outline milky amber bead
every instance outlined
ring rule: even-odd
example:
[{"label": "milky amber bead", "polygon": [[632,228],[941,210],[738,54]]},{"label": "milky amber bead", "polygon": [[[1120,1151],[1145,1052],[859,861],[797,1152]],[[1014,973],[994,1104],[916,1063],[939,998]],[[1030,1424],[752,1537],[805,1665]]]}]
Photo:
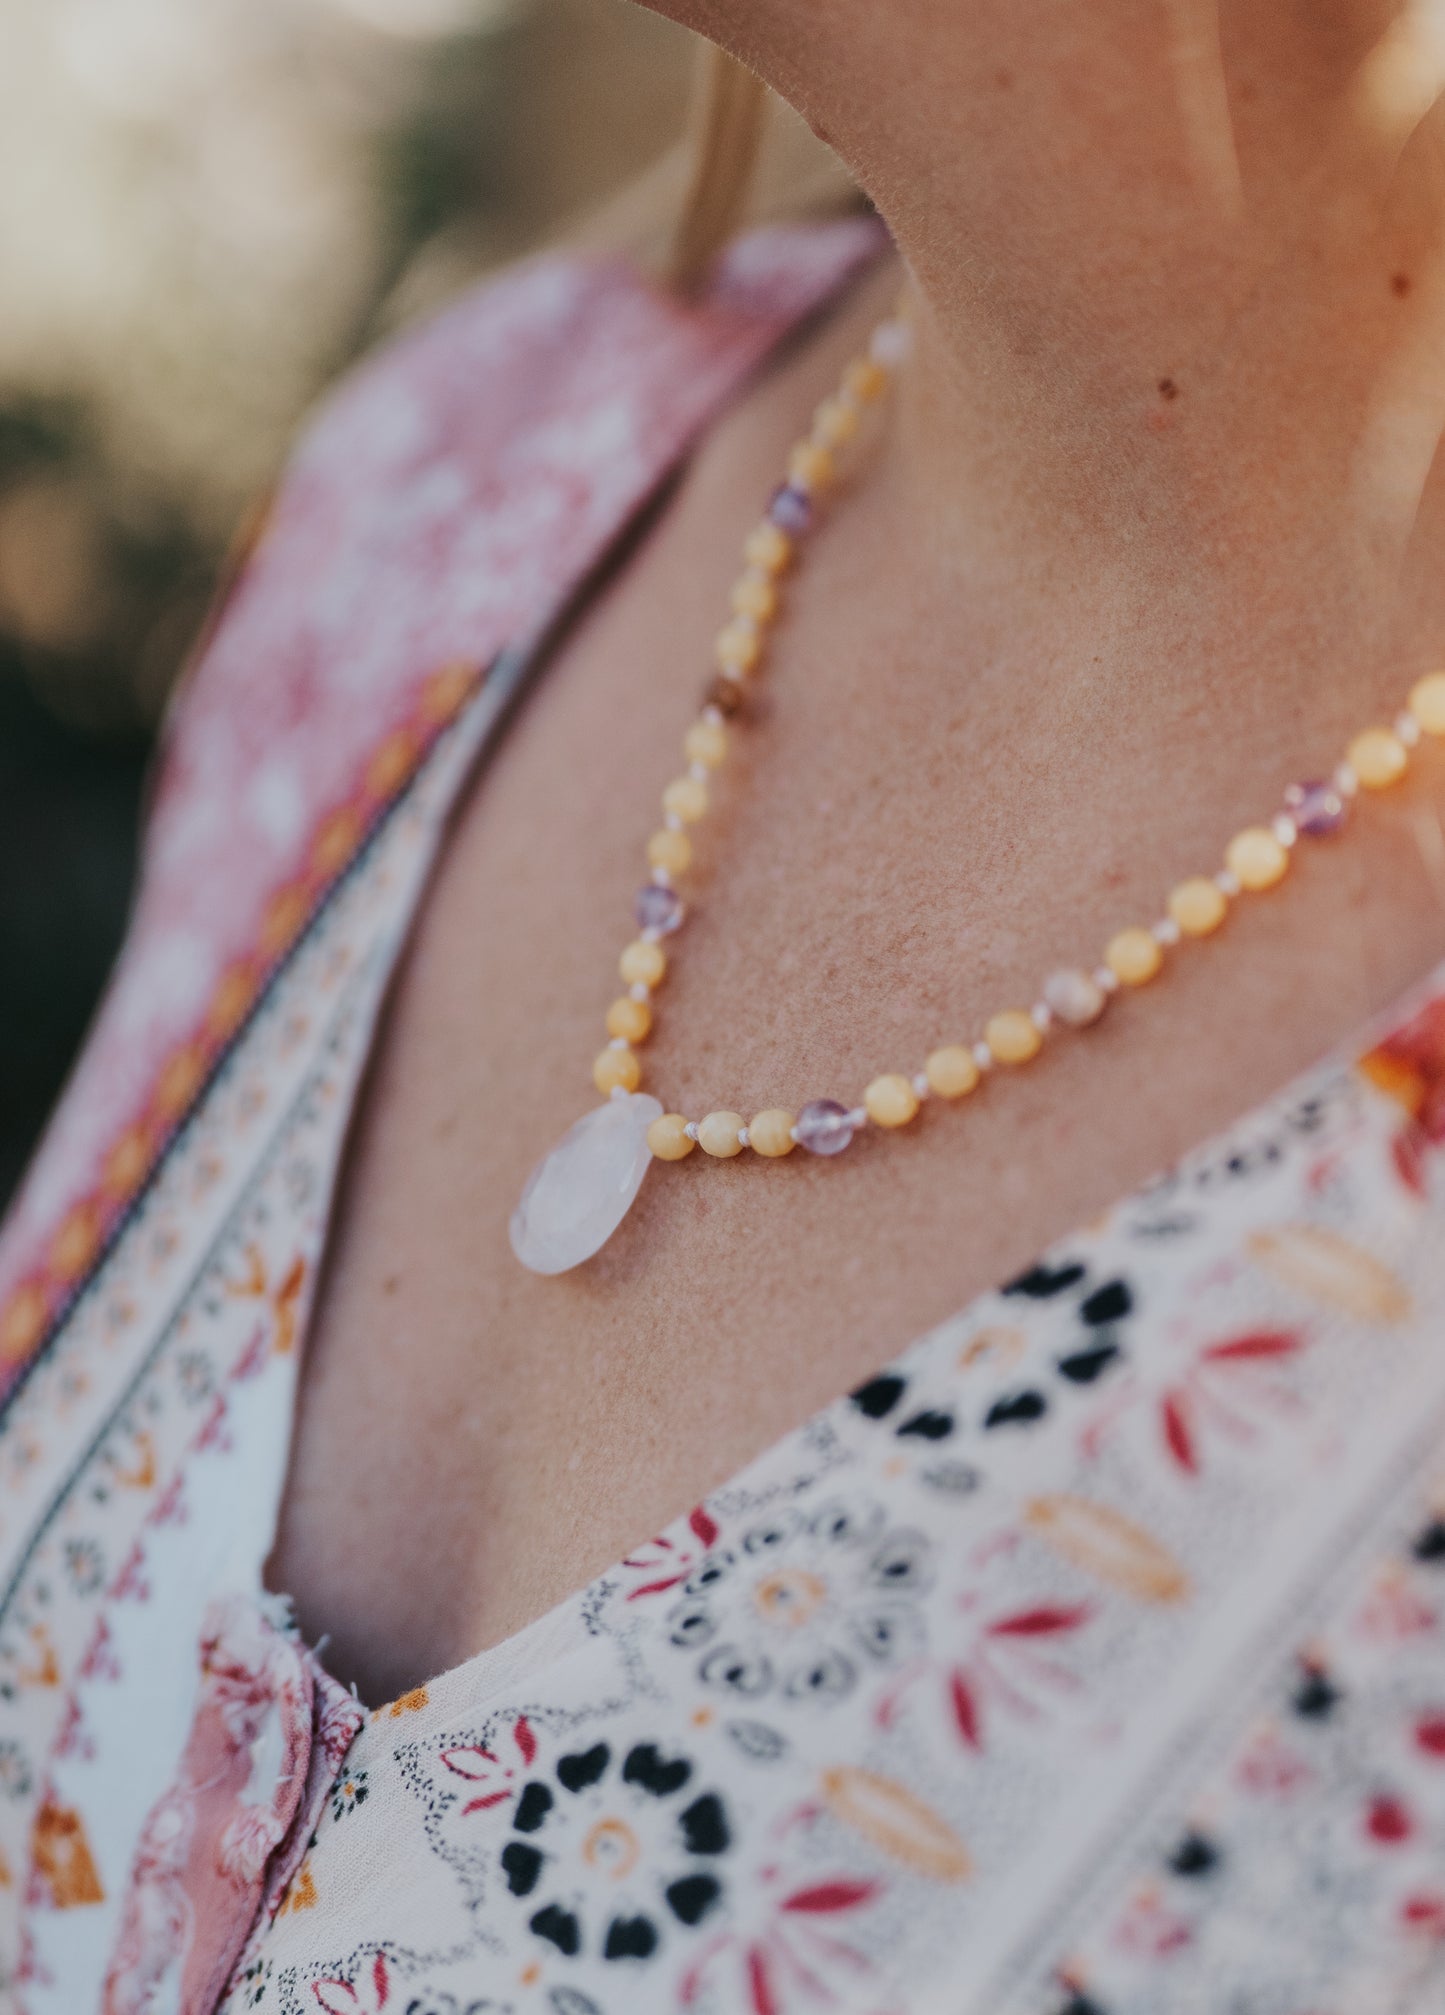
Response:
[{"label": "milky amber bead", "polygon": [[1205,877],[1194,877],[1178,884],[1168,897],[1168,915],[1184,934],[1193,937],[1206,936],[1218,928],[1226,916],[1228,904],[1225,896],[1213,881]]},{"label": "milky amber bead", "polygon": [[719,1158],[728,1158],[742,1152],[739,1134],[745,1123],[741,1115],[730,1111],[719,1111],[707,1115],[698,1125],[698,1143],[709,1155]]},{"label": "milky amber bead", "polygon": [[735,612],[759,622],[769,621],[776,612],[778,604],[778,592],[771,579],[762,571],[749,571],[736,582],[731,593],[731,606]]},{"label": "milky amber bead", "polygon": [[684,753],[689,761],[711,769],[719,767],[725,759],[728,746],[727,730],[721,722],[701,718],[691,726],[684,739]]},{"label": "milky amber bead", "polygon": [[1445,736],[1445,671],[1436,671],[1423,677],[1414,685],[1409,696],[1409,710],[1423,731],[1432,735]]},{"label": "milky amber bead", "polygon": [[593,1080],[598,1091],[606,1097],[619,1087],[629,1092],[636,1092],[642,1077],[640,1061],[631,1049],[609,1046],[598,1055],[593,1066]]},{"label": "milky amber bead", "polygon": [[650,1125],[646,1135],[647,1145],[655,1157],[667,1161],[681,1160],[693,1151],[697,1143],[687,1132],[688,1121],[683,1114],[669,1113],[661,1116]]},{"label": "milky amber bead", "polygon": [[662,802],[665,813],[686,823],[695,823],[705,815],[708,805],[708,792],[706,784],[699,779],[688,776],[676,779],[667,786],[663,794]]},{"label": "milky amber bead", "polygon": [[798,487],[811,492],[824,487],[831,481],[834,471],[833,457],[827,448],[814,441],[805,441],[797,444],[790,453],[787,466],[789,481]]},{"label": "milky amber bead", "polygon": [[887,386],[887,373],[873,358],[861,357],[849,364],[843,378],[844,389],[851,398],[863,403],[871,402],[881,396]]},{"label": "milky amber bead", "polygon": [[647,858],[650,865],[674,875],[685,873],[691,864],[693,855],[692,843],[685,833],[664,828],[653,833],[647,844]]},{"label": "milky amber bead", "polygon": [[858,413],[856,405],[843,398],[835,396],[823,401],[815,411],[812,430],[814,440],[830,449],[843,445],[856,434],[858,426]]},{"label": "milky amber bead", "polygon": [[654,987],[660,982],[666,970],[667,958],[660,945],[639,938],[625,948],[619,960],[619,973],[625,984]]},{"label": "milky amber bead", "polygon": [[756,1153],[768,1158],[778,1158],[790,1154],[796,1144],[792,1136],[796,1116],[783,1109],[768,1109],[756,1115],[749,1124],[750,1145]]},{"label": "milky amber bead", "polygon": [[1037,1055],[1042,1043],[1042,1035],[1030,1014],[1022,1010],[1006,1010],[995,1015],[986,1023],[985,1038],[992,1053],[1000,1062],[1012,1064],[1027,1062]]},{"label": "milky amber bead", "polygon": [[1289,852],[1269,827],[1251,827],[1238,833],[1226,849],[1225,861],[1228,871],[1234,875],[1243,889],[1255,892],[1265,891],[1282,880],[1289,867]]},{"label": "milky amber bead", "polygon": [[723,667],[738,672],[747,672],[755,668],[761,655],[761,645],[757,633],[748,622],[736,621],[725,626],[718,634],[715,644],[716,661]]},{"label": "milky amber bead", "polygon": [[980,1075],[977,1064],[969,1048],[962,1045],[946,1045],[932,1052],[926,1061],[925,1072],[930,1087],[937,1095],[951,1099],[960,1097],[972,1091],[978,1084]]},{"label": "milky amber bead", "polygon": [[1371,728],[1356,736],[1349,746],[1347,759],[1362,786],[1374,790],[1384,789],[1395,783],[1403,775],[1408,763],[1408,755],[1404,746],[1391,730],[1383,728]]},{"label": "milky amber bead", "polygon": [[1110,942],[1105,951],[1105,962],[1121,983],[1133,986],[1145,985],[1158,974],[1164,960],[1161,948],[1151,933],[1144,928],[1132,927],[1119,932]]},{"label": "milky amber bead", "polygon": [[901,1074],[891,1073],[876,1078],[865,1090],[863,1102],[866,1111],[875,1124],[888,1128],[902,1126],[912,1120],[919,1108],[919,1099],[909,1078]]},{"label": "milky amber bead", "polygon": [[653,1015],[650,1006],[644,1001],[636,1000],[629,996],[622,996],[613,1002],[608,1011],[605,1024],[608,1036],[636,1044],[646,1039],[652,1029]]},{"label": "milky amber bead", "polygon": [[768,520],[761,520],[748,536],[744,546],[744,557],[749,565],[774,576],[785,568],[792,554],[792,541],[782,529]]},{"label": "milky amber bead", "polygon": [[715,710],[728,719],[735,717],[743,707],[745,695],[742,687],[738,680],[724,673],[720,673],[709,682],[703,696],[704,705]]}]

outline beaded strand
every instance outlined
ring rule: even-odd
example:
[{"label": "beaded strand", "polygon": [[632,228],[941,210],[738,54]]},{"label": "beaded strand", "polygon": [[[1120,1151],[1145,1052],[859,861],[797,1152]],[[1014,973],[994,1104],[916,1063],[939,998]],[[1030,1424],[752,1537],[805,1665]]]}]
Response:
[{"label": "beaded strand", "polygon": [[[1298,841],[1339,833],[1359,792],[1384,792],[1404,776],[1422,736],[1445,738],[1445,670],[1419,678],[1392,726],[1371,726],[1355,736],[1332,777],[1291,784],[1274,818],[1242,829],[1228,844],[1219,872],[1189,877],[1174,886],[1156,923],[1123,928],[1110,938],[1096,969],[1061,968],[1048,975],[1033,1006],[1004,1008],[990,1017],[976,1040],[944,1043],[913,1073],[891,1072],[875,1077],[855,1106],[819,1097],[797,1113],[771,1107],[748,1119],[733,1110],[717,1110],[696,1121],[672,1111],[652,1121],[645,1139],[655,1159],[680,1161],[696,1148],[723,1160],[748,1150],[769,1160],[784,1157],[797,1146],[822,1156],[838,1154],[868,1125],[893,1130],[907,1125],[931,1096],[954,1102],[974,1091],[994,1066],[1019,1067],[1035,1059],[1052,1033],[1094,1025],[1118,990],[1144,988],[1162,972],[1169,951],[1217,933],[1237,898],[1269,891],[1285,880]],[[637,1092],[644,1075],[637,1049],[654,1027],[654,995],[669,967],[662,941],[680,928],[687,912],[675,884],[693,865],[693,828],[709,811],[711,780],[725,761],[781,606],[781,584],[837,475],[840,453],[853,443],[867,410],[882,398],[909,352],[911,331],[902,319],[890,319],[875,329],[866,353],[849,363],[838,389],[816,408],[810,432],[790,452],[785,480],[743,545],[744,566],[731,592],[729,617],[714,641],[715,666],[698,716],[683,739],[686,768],[662,793],[662,823],[646,843],[650,876],[634,900],[638,935],[622,952],[618,971],[627,990],[607,1010],[608,1043],[593,1063],[593,1082],[603,1096]]]}]

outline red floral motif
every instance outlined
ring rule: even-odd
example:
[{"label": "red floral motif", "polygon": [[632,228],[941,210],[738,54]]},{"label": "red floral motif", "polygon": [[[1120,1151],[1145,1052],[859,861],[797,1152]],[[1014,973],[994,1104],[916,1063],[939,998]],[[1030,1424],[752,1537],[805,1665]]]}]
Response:
[{"label": "red floral motif", "polygon": [[1284,1798],[1295,1794],[1311,1781],[1311,1772],[1303,1757],[1287,1742],[1279,1728],[1269,1725],[1256,1730],[1246,1743],[1235,1767],[1236,1778],[1242,1788],[1258,1796],[1270,1798]]},{"label": "red floral motif", "polygon": [[1212,1436],[1240,1447],[1255,1442],[1268,1420],[1288,1418],[1299,1410],[1295,1392],[1280,1372],[1296,1360],[1308,1340],[1297,1331],[1259,1329],[1195,1348],[1183,1371],[1156,1382],[1136,1373],[1122,1382],[1091,1420],[1082,1438],[1086,1454],[1096,1456],[1115,1424],[1143,1408],[1153,1417],[1159,1445],[1174,1473],[1194,1480],[1203,1472],[1207,1439]]},{"label": "red floral motif", "polygon": [[628,1591],[626,1600],[630,1602],[669,1591],[684,1583],[719,1538],[719,1527],[704,1507],[698,1506],[688,1515],[683,1532],[667,1532],[639,1548],[622,1563],[624,1568],[644,1575],[648,1578]]},{"label": "red floral motif", "polygon": [[379,1951],[361,1964],[354,1981],[334,1977],[312,1982],[312,1995],[317,2005],[328,2015],[380,2015],[394,2006],[392,1998],[393,1975],[385,1954]]},{"label": "red floral motif", "polygon": [[729,1975],[734,1983],[722,2004],[756,2015],[788,2015],[788,2011],[841,2006],[859,1977],[870,1970],[869,1957],[837,1927],[880,1895],[881,1883],[844,1874],[790,1886],[779,1868],[763,1868],[760,1878],[763,1890],[757,1920],[746,1930],[728,1930],[710,1942],[681,1979],[677,1999],[682,2010],[695,2007],[707,1985]]},{"label": "red floral motif", "polygon": [[468,1783],[478,1786],[478,1791],[461,1807],[461,1817],[492,1809],[506,1803],[518,1793],[522,1771],[530,1768],[536,1755],[536,1738],[525,1717],[518,1717],[510,1732],[521,1767],[500,1757],[492,1750],[480,1744],[459,1745],[442,1751],[440,1760],[445,1769]]},{"label": "red floral motif", "polygon": [[1445,1144],[1445,998],[1435,998],[1361,1060],[1361,1069],[1369,1080],[1403,1107],[1407,1117],[1394,1142],[1395,1164],[1402,1180],[1413,1193],[1424,1194],[1425,1168],[1429,1153]]}]

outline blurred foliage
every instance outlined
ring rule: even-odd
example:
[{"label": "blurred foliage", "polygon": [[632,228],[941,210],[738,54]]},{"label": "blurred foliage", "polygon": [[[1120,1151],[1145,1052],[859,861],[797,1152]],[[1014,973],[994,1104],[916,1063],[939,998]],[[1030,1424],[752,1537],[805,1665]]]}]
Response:
[{"label": "blurred foliage", "polygon": [[10,1190],[76,1047],[124,927],[145,761],[168,691],[202,622],[231,528],[276,469],[306,405],[359,351],[530,245],[640,171],[680,130],[691,53],[688,38],[620,0],[12,0],[0,91],[0,497],[0,1202]]}]

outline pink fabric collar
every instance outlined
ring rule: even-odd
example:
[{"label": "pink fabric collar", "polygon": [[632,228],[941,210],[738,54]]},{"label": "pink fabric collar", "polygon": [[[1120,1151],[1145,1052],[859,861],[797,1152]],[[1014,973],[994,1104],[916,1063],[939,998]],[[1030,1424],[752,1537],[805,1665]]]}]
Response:
[{"label": "pink fabric collar", "polygon": [[688,305],[660,293],[626,263],[551,256],[486,286],[363,366],[327,402],[307,432],[170,726],[131,931],[88,1044],[0,1238],[0,1390],[9,1389],[60,1321],[274,971],[364,839],[501,650],[536,633],[776,344],[882,250],[878,224],[856,219],[756,233],[733,249],[705,300]]}]

